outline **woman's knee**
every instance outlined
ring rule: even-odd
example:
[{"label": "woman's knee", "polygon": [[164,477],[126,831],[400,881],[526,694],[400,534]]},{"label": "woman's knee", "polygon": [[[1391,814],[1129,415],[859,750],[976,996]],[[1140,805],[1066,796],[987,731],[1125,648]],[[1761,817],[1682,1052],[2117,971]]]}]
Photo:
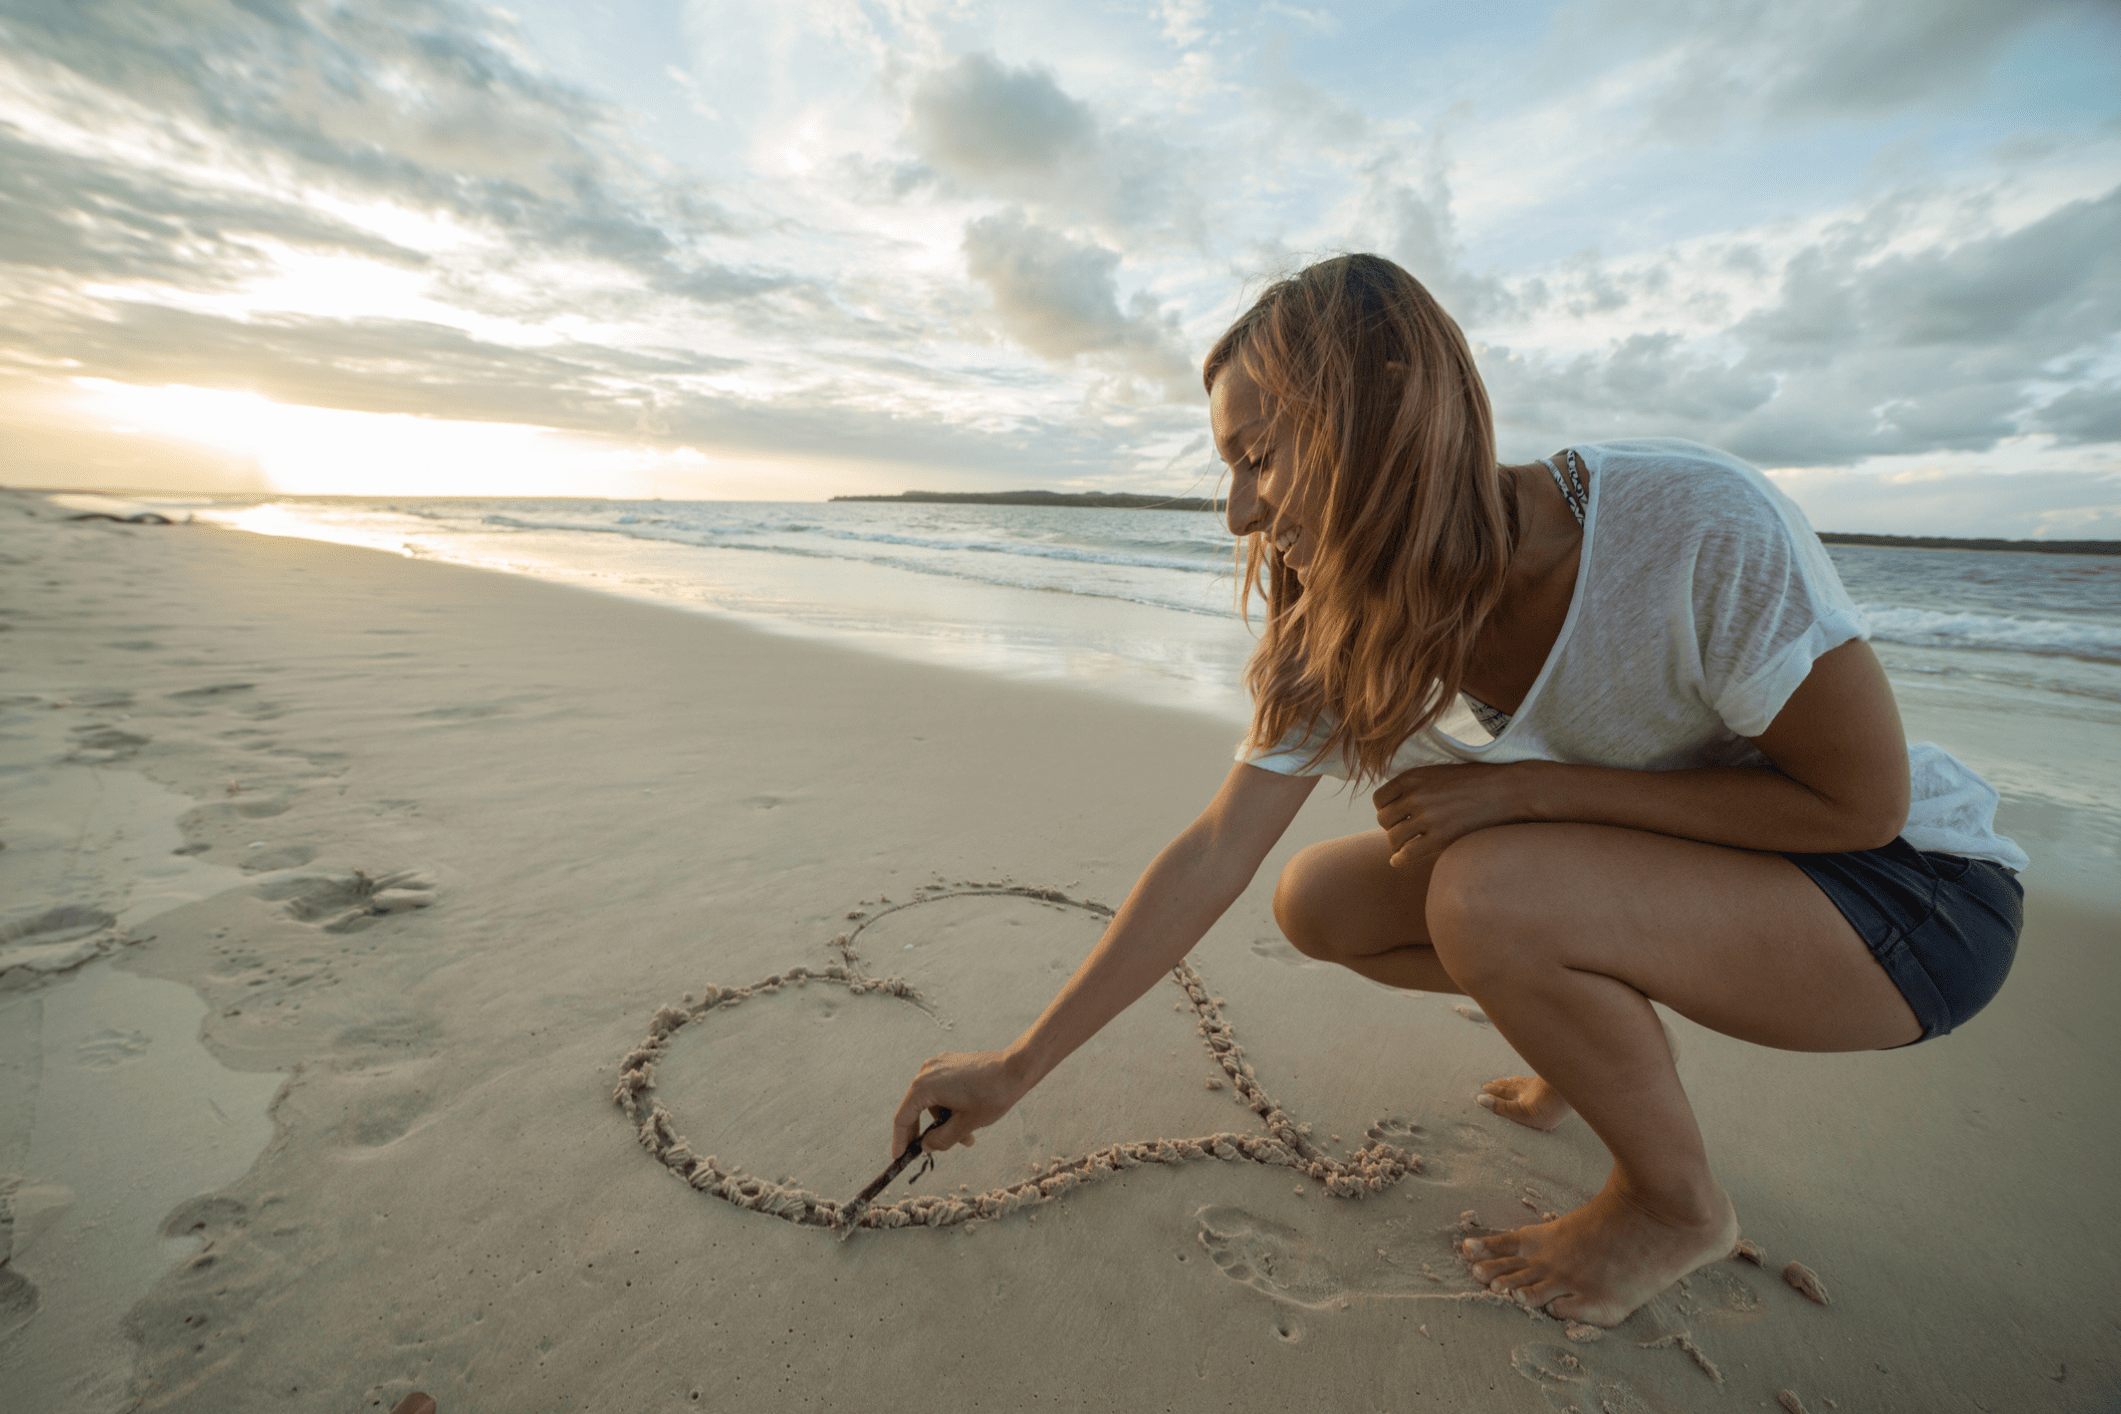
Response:
[{"label": "woman's knee", "polygon": [[1335,946],[1336,931],[1331,916],[1331,854],[1326,844],[1315,844],[1298,853],[1280,873],[1272,900],[1273,915],[1285,938],[1302,954],[1320,960],[1334,961],[1343,949]]},{"label": "woman's knee", "polygon": [[1535,827],[1505,826],[1477,832],[1452,843],[1439,856],[1431,874],[1425,908],[1431,943],[1452,975],[1469,984],[1547,961],[1563,930],[1565,901],[1554,897],[1544,841]]}]

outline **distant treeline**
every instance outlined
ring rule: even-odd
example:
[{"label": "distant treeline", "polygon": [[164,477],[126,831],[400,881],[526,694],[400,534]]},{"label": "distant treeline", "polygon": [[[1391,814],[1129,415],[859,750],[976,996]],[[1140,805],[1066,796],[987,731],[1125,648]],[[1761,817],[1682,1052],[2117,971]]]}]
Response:
[{"label": "distant treeline", "polygon": [[2024,552],[2058,554],[2121,555],[2121,540],[2074,540],[2066,541],[1917,537],[1823,532],[1818,536],[1824,543],[1907,548]]},{"label": "distant treeline", "polygon": [[1111,509],[1152,509],[1186,511],[1222,511],[1227,503],[1220,499],[1167,497],[1127,493],[1063,493],[1035,490],[984,493],[934,492],[913,490],[896,495],[842,495],[829,498],[833,501],[911,503],[1052,506]]},{"label": "distant treeline", "polygon": [[[1227,503],[1221,499],[1169,497],[1130,493],[1065,493],[1037,490],[984,493],[910,490],[896,495],[842,495],[830,497],[831,501],[864,502],[1050,506],[1110,509],[1149,509],[1223,512]],[[1825,543],[1906,548],[2025,552],[2059,554],[2121,555],[2121,540],[2014,540],[1987,538],[1971,539],[1821,532],[1820,539]]]}]

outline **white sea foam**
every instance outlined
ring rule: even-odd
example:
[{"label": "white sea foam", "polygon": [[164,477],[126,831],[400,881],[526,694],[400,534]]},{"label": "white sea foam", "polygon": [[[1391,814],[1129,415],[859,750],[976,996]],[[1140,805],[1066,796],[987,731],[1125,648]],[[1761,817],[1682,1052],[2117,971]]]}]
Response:
[{"label": "white sea foam", "polygon": [[1918,646],[2063,655],[2121,664],[2121,627],[2088,620],[2008,616],[1871,603],[1858,606],[1872,626],[1875,639]]}]

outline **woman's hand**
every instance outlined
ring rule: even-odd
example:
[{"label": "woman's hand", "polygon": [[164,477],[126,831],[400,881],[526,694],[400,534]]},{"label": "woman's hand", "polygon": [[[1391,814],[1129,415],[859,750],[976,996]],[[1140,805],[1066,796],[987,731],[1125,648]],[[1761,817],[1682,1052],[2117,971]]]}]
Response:
[{"label": "woman's hand", "polygon": [[1535,818],[1524,789],[1528,768],[1537,769],[1539,761],[1497,764],[1467,763],[1416,767],[1390,779],[1372,795],[1379,824],[1386,830],[1393,867],[1404,867],[1433,858],[1453,842],[1484,828]]},{"label": "woman's hand", "polygon": [[922,1116],[933,1107],[947,1107],[952,1117],[927,1137],[924,1147],[929,1153],[974,1143],[974,1132],[998,1120],[1007,1113],[1029,1088],[1016,1077],[1003,1052],[946,1053],[927,1060],[900,1105],[893,1122],[893,1155],[901,1154],[918,1135]]}]

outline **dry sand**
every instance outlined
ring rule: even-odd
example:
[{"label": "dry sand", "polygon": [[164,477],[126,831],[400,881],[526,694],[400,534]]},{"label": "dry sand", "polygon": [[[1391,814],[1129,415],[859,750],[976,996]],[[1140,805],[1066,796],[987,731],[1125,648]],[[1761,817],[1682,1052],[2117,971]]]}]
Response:
[{"label": "dry sand", "polygon": [[[11,1261],[0,1267],[0,1404],[25,1411],[386,1409],[421,1388],[447,1413],[821,1407],[1627,1411],[1773,1408],[1784,1390],[1810,1410],[2109,1411],[2121,1390],[2121,1299],[2113,1294],[2118,962],[2110,815],[2015,795],[2004,823],[2036,852],[2027,938],[2002,998],[1947,1042],[1853,1058],[1767,1054],[1681,1023],[1687,1085],[1761,1264],[1716,1263],[1601,1337],[1477,1293],[1452,1253],[1465,1224],[1504,1226],[1579,1202],[1603,1176],[1603,1152],[1578,1120],[1541,1135],[1482,1112],[1470,1096],[1515,1059],[1463,999],[1394,993],[1298,958],[1271,925],[1269,871],[1194,954],[1202,986],[1153,991],[982,1140],[887,1195],[850,1242],[818,1223],[884,1165],[893,1104],[923,1056],[1008,1040],[1097,937],[1095,910],[983,886],[1011,884],[1111,906],[1225,773],[1233,733],[1200,719],[828,649],[570,589],[351,549],[201,529],[57,523],[41,499],[0,497],[0,927],[0,1169]],[[1973,760],[2016,750],[2008,707],[1970,701],[1917,724]],[[1275,858],[1366,821],[1321,791]],[[1778,1275],[1793,1260],[1817,1272],[1833,1304],[1815,1305]],[[646,1150],[614,1089],[632,1098],[676,1170]],[[2045,749],[2112,726],[2045,723]]]}]

